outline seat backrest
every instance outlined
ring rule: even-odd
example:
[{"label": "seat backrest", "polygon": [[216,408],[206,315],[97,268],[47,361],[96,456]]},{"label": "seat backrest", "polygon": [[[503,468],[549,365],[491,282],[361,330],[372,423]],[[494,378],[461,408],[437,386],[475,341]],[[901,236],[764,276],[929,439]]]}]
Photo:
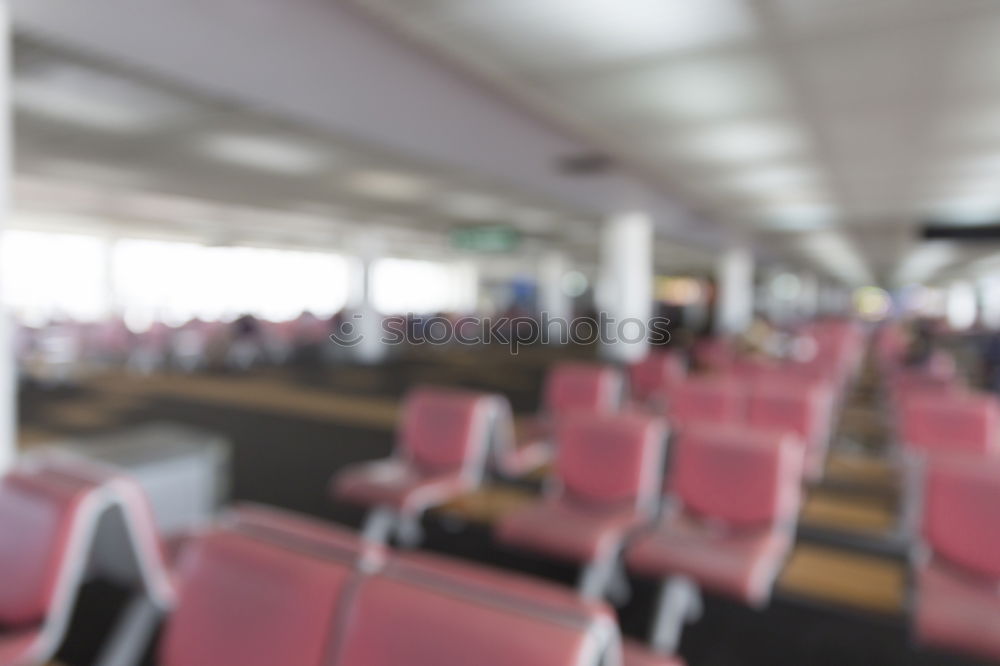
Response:
[{"label": "seat backrest", "polygon": [[68,558],[84,558],[86,553],[71,553],[73,534],[79,512],[89,490],[87,486],[70,482],[40,470],[18,469],[9,474],[0,481],[0,546],[0,624],[15,627],[41,622],[51,610],[62,570]]},{"label": "seat backrest", "polygon": [[767,430],[790,431],[802,439],[809,446],[818,445],[823,437],[829,437],[830,415],[833,400],[832,391],[828,386],[814,382],[804,381],[794,376],[782,378],[774,377],[756,383],[750,393],[748,413],[748,423],[753,429]]},{"label": "seat backrest", "polygon": [[954,392],[925,393],[909,395],[901,404],[899,412],[899,434],[905,446],[927,453],[958,453],[984,455],[1000,455],[1000,406],[992,395]]},{"label": "seat backrest", "polygon": [[169,618],[160,647],[160,663],[164,666],[274,666],[280,664],[294,664],[298,666],[323,666],[328,663],[336,617],[357,575],[350,563],[298,551],[233,531],[218,529],[198,538],[185,552],[181,559],[179,604]]},{"label": "seat backrest", "polygon": [[407,394],[403,410],[400,443],[403,455],[421,469],[431,472],[450,472],[457,471],[468,465],[472,459],[484,460],[490,434],[491,422],[495,414],[494,406],[499,398],[490,394],[436,387],[420,387]]},{"label": "seat backrest", "polygon": [[607,645],[593,629],[596,617],[576,617],[550,609],[538,608],[465,581],[414,575],[413,571],[390,570],[366,579],[361,585],[340,642],[336,666],[469,666],[523,666],[529,664],[552,666],[597,666]]},{"label": "seat backrest", "polygon": [[640,401],[647,401],[659,394],[664,394],[683,379],[685,370],[682,359],[674,353],[653,351],[641,360],[630,365],[629,370],[630,395],[634,399]]},{"label": "seat backrest", "polygon": [[798,510],[803,459],[803,447],[788,433],[762,432],[735,426],[700,426],[682,432],[674,450],[669,491],[680,501],[687,512],[697,517],[739,527],[763,526],[793,519]]},{"label": "seat backrest", "polygon": [[701,423],[728,423],[741,422],[745,419],[746,399],[746,386],[742,381],[729,377],[707,375],[705,376],[689,377],[677,386],[672,392],[668,411],[672,425],[685,426]]},{"label": "seat backrest", "polygon": [[587,414],[579,413],[562,420],[557,431],[557,456],[555,473],[567,498],[587,503],[610,504],[633,502],[642,497],[655,498],[659,490],[666,433],[666,426],[660,419],[636,413],[604,414]]},{"label": "seat backrest", "polygon": [[562,363],[551,369],[546,379],[543,398],[543,409],[548,416],[556,417],[577,411],[588,412],[615,412],[621,405],[623,385],[620,373],[615,368],[595,364],[575,363]]},{"label": "seat backrest", "polygon": [[933,552],[954,564],[965,568],[974,574],[1000,581],[1000,486],[1000,462],[971,457],[963,458],[937,459],[927,466],[922,529],[924,539]]}]

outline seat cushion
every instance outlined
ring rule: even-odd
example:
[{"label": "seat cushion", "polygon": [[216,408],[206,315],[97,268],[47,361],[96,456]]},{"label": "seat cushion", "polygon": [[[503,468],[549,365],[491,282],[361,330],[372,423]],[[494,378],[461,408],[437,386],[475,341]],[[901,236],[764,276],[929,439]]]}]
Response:
[{"label": "seat cushion", "polygon": [[645,518],[632,506],[615,509],[602,509],[573,504],[559,499],[551,499],[514,513],[502,520],[498,528],[497,535],[502,542],[575,562],[588,562],[606,554],[619,547],[622,541],[629,532],[643,524]]},{"label": "seat cushion", "polygon": [[768,601],[773,583],[792,544],[792,539],[786,533],[774,530],[726,531],[699,524],[684,518],[668,518],[652,532],[636,537],[627,554],[627,565],[636,572],[649,577],[663,578],[676,574],[686,575],[705,587],[754,605]]},{"label": "seat cushion", "polygon": [[0,631],[0,664],[26,664],[36,662],[37,658],[32,656],[36,651],[40,635],[38,630],[27,630],[6,632]]},{"label": "seat cushion", "polygon": [[967,651],[1000,660],[1000,583],[995,580],[974,577],[939,562],[932,562],[918,571],[915,624],[918,637],[922,642]]},{"label": "seat cushion", "polygon": [[350,467],[334,479],[334,494],[340,498],[360,504],[371,506],[387,506],[406,513],[418,512],[445,502],[471,490],[473,483],[460,473],[449,473],[437,475],[425,475],[404,461],[396,460],[383,460]]},{"label": "seat cushion", "polygon": [[649,650],[649,648],[633,641],[625,641],[623,646],[624,658],[624,666],[684,666],[685,662],[680,657],[660,655]]}]

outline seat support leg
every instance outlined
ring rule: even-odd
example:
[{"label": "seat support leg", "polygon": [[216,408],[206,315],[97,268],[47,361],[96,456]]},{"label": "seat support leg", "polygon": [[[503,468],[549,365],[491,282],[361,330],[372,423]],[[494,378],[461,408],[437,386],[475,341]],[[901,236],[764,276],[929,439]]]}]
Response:
[{"label": "seat support leg", "polygon": [[400,546],[407,548],[417,548],[423,540],[423,528],[422,528],[419,515],[400,515],[396,523],[396,537]]},{"label": "seat support leg", "polygon": [[615,551],[604,555],[586,564],[582,570],[578,581],[577,588],[581,596],[587,599],[602,599],[609,591],[615,576],[615,571],[619,564],[619,553]]},{"label": "seat support leg", "polygon": [[654,619],[651,643],[653,650],[658,653],[671,655],[676,653],[679,646],[681,634],[684,624],[696,621],[703,613],[703,605],[699,589],[694,581],[684,576],[675,576],[666,580],[662,586]]},{"label": "seat support leg", "polygon": [[129,603],[116,623],[112,633],[95,660],[95,666],[134,666],[142,661],[144,655],[150,644],[154,632],[162,616],[162,610],[144,594],[137,594]]},{"label": "seat support leg", "polygon": [[382,545],[387,544],[388,540],[395,528],[397,521],[397,515],[395,511],[387,508],[374,508],[368,515],[365,520],[362,530],[362,538],[367,541]]}]

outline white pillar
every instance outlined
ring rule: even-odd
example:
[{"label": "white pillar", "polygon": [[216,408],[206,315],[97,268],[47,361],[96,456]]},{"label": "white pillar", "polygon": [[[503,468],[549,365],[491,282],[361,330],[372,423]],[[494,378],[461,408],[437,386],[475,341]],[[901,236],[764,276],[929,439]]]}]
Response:
[{"label": "white pillar", "polygon": [[573,299],[567,294],[562,280],[570,268],[565,254],[557,252],[550,252],[541,257],[538,267],[538,309],[543,322],[548,321],[548,340],[551,345],[567,341],[570,322],[573,315]]},{"label": "white pillar", "polygon": [[384,359],[388,351],[383,339],[382,316],[375,308],[373,302],[373,271],[375,262],[380,257],[381,245],[376,237],[369,235],[362,235],[355,240],[354,247],[358,261],[352,274],[346,322],[355,327],[354,333],[357,341],[351,349],[351,357],[361,363],[372,364],[377,363]]},{"label": "white pillar", "polygon": [[991,330],[996,330],[1000,329],[1000,277],[993,276],[982,278],[978,283],[980,302],[982,324],[987,328]]},{"label": "white pillar", "polygon": [[[17,456],[16,390],[16,364],[10,316],[5,307],[0,306],[0,472],[8,469]],[[0,233],[5,228],[10,206],[11,153],[10,120],[10,59],[11,41],[9,6],[7,0],[0,0],[0,87]]]},{"label": "white pillar", "polygon": [[718,260],[716,274],[717,285],[715,323],[716,333],[720,335],[731,335],[743,332],[749,325],[753,317],[754,281],[754,262],[752,253],[748,248],[738,247],[727,250]]},{"label": "white pillar", "polygon": [[948,288],[946,310],[946,316],[949,326],[954,330],[966,330],[974,325],[978,316],[976,294],[973,285],[967,282],[955,282]]},{"label": "white pillar", "polygon": [[601,255],[601,270],[597,303],[599,311],[605,314],[607,323],[602,334],[605,343],[602,348],[602,355],[609,360],[626,363],[641,359],[648,351],[648,323],[652,315],[653,285],[653,231],[652,220],[646,213],[637,211],[615,215],[608,219],[602,231]]}]

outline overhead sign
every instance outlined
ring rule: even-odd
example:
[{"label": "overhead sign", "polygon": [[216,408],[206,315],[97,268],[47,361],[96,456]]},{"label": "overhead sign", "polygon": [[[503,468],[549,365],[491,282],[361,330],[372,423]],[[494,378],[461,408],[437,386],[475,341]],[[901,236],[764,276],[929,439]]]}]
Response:
[{"label": "overhead sign", "polygon": [[454,248],[476,252],[495,253],[513,252],[520,245],[521,235],[516,228],[505,225],[489,225],[487,226],[472,226],[453,229],[451,233],[451,242]]}]

